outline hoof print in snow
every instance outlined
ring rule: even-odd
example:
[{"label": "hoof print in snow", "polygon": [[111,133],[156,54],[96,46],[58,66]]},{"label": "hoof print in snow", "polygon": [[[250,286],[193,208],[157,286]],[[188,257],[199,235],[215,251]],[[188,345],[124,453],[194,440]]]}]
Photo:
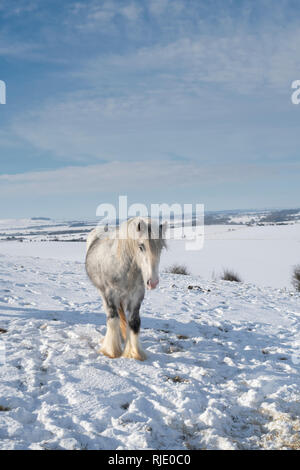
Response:
[{"label": "hoof print in snow", "polygon": [[180,383],[189,382],[188,380],[183,378],[178,375],[172,377],[168,376],[167,375],[167,379],[173,382],[174,383]]},{"label": "hoof print in snow", "polygon": [[195,290],[203,293],[206,292],[211,292],[211,289],[204,289],[197,285],[188,285],[187,288],[189,290]]},{"label": "hoof print in snow", "polygon": [[181,340],[185,340],[189,339],[189,337],[184,335],[179,334],[178,333],[177,338]]},{"label": "hoof print in snow", "polygon": [[177,352],[181,352],[183,349],[179,346],[174,344],[170,344],[170,346],[165,350],[166,354],[172,354]]},{"label": "hoof print in snow", "polygon": [[121,405],[121,407],[122,409],[127,410],[129,408],[130,404],[127,402]]}]

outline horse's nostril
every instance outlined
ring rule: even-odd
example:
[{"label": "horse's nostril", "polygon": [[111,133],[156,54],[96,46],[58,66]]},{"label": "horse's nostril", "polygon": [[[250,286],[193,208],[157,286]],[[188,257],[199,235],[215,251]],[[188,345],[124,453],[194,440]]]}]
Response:
[{"label": "horse's nostril", "polygon": [[147,282],[147,287],[150,289],[156,289],[154,288],[158,285],[159,281],[159,280],[152,281],[152,279],[149,279]]}]

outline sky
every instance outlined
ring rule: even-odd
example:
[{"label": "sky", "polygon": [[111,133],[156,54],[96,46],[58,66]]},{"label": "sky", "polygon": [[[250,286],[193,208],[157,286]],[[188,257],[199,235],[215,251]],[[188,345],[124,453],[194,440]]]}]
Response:
[{"label": "sky", "polygon": [[95,216],[98,203],[117,203],[119,195],[127,195],[129,203],[204,204],[206,210],[261,208],[284,208],[300,206],[300,106],[292,103],[292,82],[300,79],[300,19],[297,0],[87,0],[83,1],[31,0],[0,0],[0,79],[6,83],[6,104],[0,104],[0,218],[42,216],[79,218]]}]

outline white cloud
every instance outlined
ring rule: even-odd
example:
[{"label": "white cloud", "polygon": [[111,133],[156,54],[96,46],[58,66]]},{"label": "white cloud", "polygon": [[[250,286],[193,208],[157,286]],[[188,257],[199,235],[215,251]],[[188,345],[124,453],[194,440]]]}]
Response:
[{"label": "white cloud", "polygon": [[285,94],[292,81],[298,78],[300,67],[299,51],[300,47],[300,28],[279,29],[275,34],[273,29],[252,33],[240,29],[223,35],[212,33],[194,35],[191,39],[185,30],[176,41],[138,48],[135,52],[122,55],[113,54],[95,57],[91,60],[85,62],[78,70],[73,73],[96,88],[109,83],[108,89],[113,94],[123,93],[130,94],[132,89],[159,92],[167,90],[169,92],[180,89],[181,94],[197,93],[203,84],[218,85],[237,94],[250,94],[259,90],[274,88],[278,92]]},{"label": "white cloud", "polygon": [[15,40],[10,40],[2,35],[0,38],[0,56],[6,57],[21,58],[21,59],[28,58],[40,58],[37,51],[41,48],[37,44],[25,43],[16,42]]},{"label": "white cloud", "polygon": [[70,7],[71,17],[69,20],[69,24],[75,23],[76,27],[82,30],[96,30],[99,26],[106,29],[104,31],[113,31],[117,34],[117,29],[114,27],[113,22],[118,15],[122,16],[124,20],[132,22],[138,20],[142,9],[139,5],[139,2],[130,1],[125,3],[114,0],[107,0],[100,2],[93,0],[89,2],[77,2]]},{"label": "white cloud", "polygon": [[111,64],[122,68],[156,73],[162,76],[166,74],[175,80],[200,86],[203,82],[223,84],[237,91],[250,91],[255,89],[259,86],[271,86],[282,87],[290,77],[299,75],[300,63],[298,52],[300,48],[300,29],[286,31],[280,31],[275,38],[273,32],[258,35],[239,32],[229,36],[220,36],[207,35],[194,39],[182,38],[175,42],[165,45],[160,45],[148,48],[142,48],[135,53],[124,57],[119,56],[111,57],[107,65]]},{"label": "white cloud", "polygon": [[37,9],[38,5],[36,1],[24,0],[20,0],[12,2],[9,0],[2,0],[0,4],[0,9],[1,13],[4,17],[17,16],[18,16],[24,13],[29,13]]},{"label": "white cloud", "polygon": [[139,8],[136,4],[132,3],[131,3],[120,9],[120,13],[130,20],[133,21],[137,20],[141,12],[141,8]]},{"label": "white cloud", "polygon": [[149,0],[148,5],[149,10],[152,14],[157,15],[158,15],[162,14],[167,7],[169,3],[169,0]]},{"label": "white cloud", "polygon": [[[15,135],[37,148],[69,161],[114,160],[160,158],[168,153],[179,153],[201,159],[204,150],[214,146],[213,137],[205,142],[205,137],[219,125],[230,121],[234,124],[234,116],[247,115],[245,108],[255,104],[257,114],[263,108],[264,92],[273,92],[274,102],[283,95],[290,104],[290,83],[299,77],[300,30],[291,27],[278,29],[275,34],[273,28],[259,29],[255,35],[242,28],[226,32],[201,30],[190,37],[188,28],[179,14],[181,21],[177,40],[166,43],[159,37],[153,46],[130,49],[135,51],[121,55],[105,53],[86,60],[79,59],[77,69],[66,73],[65,78],[77,79],[81,91],[54,96],[50,101],[40,103],[38,108],[19,115],[13,118],[11,128]],[[96,25],[103,21],[109,28],[115,15],[125,15],[127,21],[137,21],[141,15],[141,4],[133,1],[119,3],[113,0],[106,0],[102,2],[78,2],[71,7],[83,28],[86,22]],[[161,9],[171,9],[179,11],[183,3],[179,0],[170,2],[153,0],[147,4],[153,14]],[[215,152],[223,155],[223,149],[229,140],[225,130],[219,137],[219,147]],[[237,149],[236,140],[241,141],[242,130],[239,125],[239,136],[232,137],[232,148]],[[253,99],[252,103],[240,104],[245,97]],[[9,52],[16,53],[17,49],[12,47]]]},{"label": "white cloud", "polygon": [[[73,166],[47,171],[38,171],[16,174],[8,174],[0,175],[0,197],[16,196],[25,197],[35,194],[35,199],[42,195],[87,194],[93,193],[97,194],[108,193],[125,194],[133,190],[142,193],[144,189],[163,192],[167,188],[172,190],[174,194],[184,188],[197,190],[198,194],[207,186],[213,187],[218,184],[234,182],[240,183],[244,181],[248,182],[252,176],[266,181],[266,179],[280,177],[282,170],[280,166],[271,170],[267,167],[238,164],[220,164],[216,166],[212,164],[198,165],[194,163],[170,160],[156,161],[142,161],[123,162],[115,161],[102,164],[83,166]],[[299,165],[294,165],[293,170],[299,172]]]},{"label": "white cloud", "polygon": [[180,163],[176,164],[169,162],[115,162],[106,163],[99,165],[92,165],[84,167],[66,167],[62,169],[47,171],[32,172],[12,175],[0,175],[0,194],[4,195],[15,194],[47,194],[82,193],[83,191],[97,193],[116,191],[118,192],[127,191],[132,185],[136,189],[142,189],[146,185],[149,187],[158,188],[165,184],[175,184],[181,186],[190,185],[195,178],[197,172],[199,177],[201,171],[194,168],[188,165],[184,165]]},{"label": "white cloud", "polygon": [[[165,152],[189,152],[189,134],[207,122],[232,119],[241,94],[249,97],[253,96],[259,110],[258,100],[263,102],[265,92],[272,91],[275,102],[280,95],[285,95],[290,103],[290,83],[298,77],[300,68],[297,50],[300,50],[300,30],[279,31],[276,37],[266,33],[261,37],[238,32],[230,36],[205,36],[193,39],[182,38],[173,43],[144,48],[123,56],[119,55],[101,56],[81,63],[79,68],[71,73],[73,79],[78,78],[82,91],[66,94],[41,105],[38,109],[21,114],[14,119],[12,129],[17,135],[39,149],[51,151],[54,155],[76,161],[88,158],[104,159],[135,158],[139,152],[142,160]],[[199,144],[199,139],[194,139],[194,154]],[[188,146],[184,151],[183,142]],[[231,103],[228,109],[228,99]]]}]

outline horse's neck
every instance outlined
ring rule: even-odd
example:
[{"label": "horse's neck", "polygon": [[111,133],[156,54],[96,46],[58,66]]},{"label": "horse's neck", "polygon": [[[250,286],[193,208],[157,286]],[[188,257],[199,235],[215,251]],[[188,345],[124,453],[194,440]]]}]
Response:
[{"label": "horse's neck", "polygon": [[127,240],[121,240],[123,239],[119,240],[115,240],[115,253],[117,257],[121,270],[130,270],[131,273],[139,270],[134,253],[133,247],[128,242]]}]

